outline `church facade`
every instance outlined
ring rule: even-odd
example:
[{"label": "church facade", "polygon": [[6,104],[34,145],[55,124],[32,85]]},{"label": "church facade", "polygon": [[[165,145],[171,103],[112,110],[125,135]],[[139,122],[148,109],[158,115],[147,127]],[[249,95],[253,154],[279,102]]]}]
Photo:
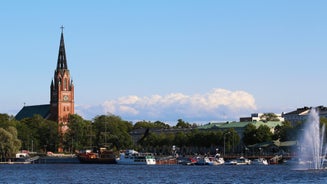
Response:
[{"label": "church facade", "polygon": [[64,41],[63,26],[62,28],[59,49],[58,57],[57,62],[57,66],[54,72],[54,77],[51,82],[50,89],[50,104],[37,105],[29,106],[25,106],[19,111],[15,117],[18,120],[23,120],[21,119],[32,117],[37,114],[42,116],[43,118],[57,122],[58,122],[59,128],[58,130],[60,134],[64,134],[66,132],[68,119],[69,114],[74,114],[74,87],[73,82],[71,78],[69,69],[68,68]]}]

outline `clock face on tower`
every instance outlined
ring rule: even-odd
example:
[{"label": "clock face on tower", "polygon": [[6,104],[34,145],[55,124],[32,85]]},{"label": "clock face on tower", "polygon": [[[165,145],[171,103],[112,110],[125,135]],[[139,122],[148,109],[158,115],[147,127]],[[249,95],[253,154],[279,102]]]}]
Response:
[{"label": "clock face on tower", "polygon": [[68,101],[68,99],[69,99],[67,95],[64,95],[63,98],[64,101]]}]

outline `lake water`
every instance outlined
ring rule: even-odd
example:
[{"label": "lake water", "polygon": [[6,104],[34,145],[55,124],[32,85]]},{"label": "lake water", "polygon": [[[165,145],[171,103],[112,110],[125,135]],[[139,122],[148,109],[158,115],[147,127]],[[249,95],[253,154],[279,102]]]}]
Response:
[{"label": "lake water", "polygon": [[141,166],[125,165],[69,164],[28,164],[24,165],[16,164],[10,165],[2,164],[0,167],[0,183],[88,183],[298,183],[327,183],[327,170],[309,171],[294,170],[291,166],[285,165],[253,166],[255,165],[233,166],[224,165],[220,166],[198,166],[168,165]]}]

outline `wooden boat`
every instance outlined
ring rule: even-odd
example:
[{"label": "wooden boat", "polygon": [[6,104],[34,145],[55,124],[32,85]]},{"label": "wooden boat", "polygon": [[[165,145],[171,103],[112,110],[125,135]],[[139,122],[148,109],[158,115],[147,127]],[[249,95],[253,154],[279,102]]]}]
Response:
[{"label": "wooden boat", "polygon": [[169,157],[161,157],[156,159],[156,164],[159,165],[174,165],[178,163],[177,158],[176,158],[172,156],[167,156]]},{"label": "wooden boat", "polygon": [[80,163],[91,164],[114,164],[118,163],[116,161],[115,155],[113,151],[107,150],[104,148],[99,148],[101,149],[97,152],[93,152],[89,150],[87,150],[78,154],[77,157],[80,162]]}]

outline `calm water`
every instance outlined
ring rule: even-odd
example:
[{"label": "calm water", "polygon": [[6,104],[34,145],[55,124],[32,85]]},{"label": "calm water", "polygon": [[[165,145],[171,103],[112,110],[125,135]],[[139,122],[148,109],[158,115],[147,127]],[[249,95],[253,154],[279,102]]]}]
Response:
[{"label": "calm water", "polygon": [[97,165],[75,164],[34,164],[20,165],[0,165],[0,183],[327,183],[327,170],[313,171],[305,171],[293,170],[292,166],[282,165],[258,166],[251,165],[239,166],[185,166],[181,165],[167,166],[134,166],[130,165],[126,166],[118,165]]}]

